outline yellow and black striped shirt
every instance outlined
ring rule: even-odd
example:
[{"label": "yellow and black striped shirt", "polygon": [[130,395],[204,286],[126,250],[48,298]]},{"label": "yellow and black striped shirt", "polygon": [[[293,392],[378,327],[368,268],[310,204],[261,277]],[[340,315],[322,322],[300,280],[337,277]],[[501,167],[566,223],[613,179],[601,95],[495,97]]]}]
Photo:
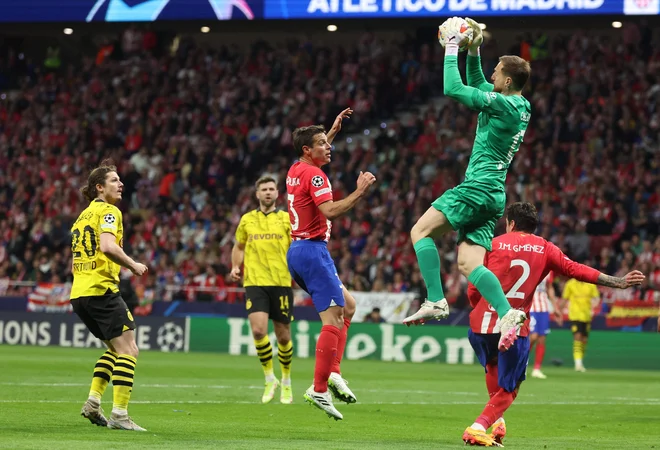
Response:
[{"label": "yellow and black striped shirt", "polygon": [[265,214],[258,208],[243,215],[236,231],[236,240],[240,243],[245,244],[244,263],[244,286],[291,286],[291,278],[286,260],[286,255],[291,242],[291,229],[289,216],[287,212],[278,210]]}]

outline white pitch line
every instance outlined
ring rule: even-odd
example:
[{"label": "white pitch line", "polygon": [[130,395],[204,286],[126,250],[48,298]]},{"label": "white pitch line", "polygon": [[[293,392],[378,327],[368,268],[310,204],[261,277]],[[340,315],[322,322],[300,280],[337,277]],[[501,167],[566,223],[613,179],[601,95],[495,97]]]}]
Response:
[{"label": "white pitch line", "polygon": [[[545,402],[523,402],[515,402],[516,405],[538,406],[557,405],[609,405],[614,406],[625,405],[648,406],[660,406],[660,402],[620,402],[598,401],[571,402],[569,401]],[[196,401],[182,400],[184,401],[169,401],[161,400],[155,401],[141,400],[131,400],[131,404],[170,404],[174,405],[179,404],[202,405],[209,404],[247,404],[260,405],[260,402],[250,401],[218,400]],[[461,405],[483,405],[483,402],[467,401],[440,401],[438,402],[359,402],[358,405]],[[80,401],[64,400],[22,400],[0,399],[0,404],[27,404],[42,403],[47,404],[51,403],[56,404],[77,404],[81,403]]]},{"label": "white pitch line", "polygon": [[[660,405],[660,398],[620,397],[606,397],[602,400],[567,402],[558,401],[552,402],[540,402],[520,401],[514,403],[518,405],[625,405]],[[238,389],[263,390],[263,385],[212,385],[190,384],[138,384],[137,388],[148,388],[167,389],[171,388],[182,389]],[[380,394],[409,394],[448,396],[481,396],[481,393],[473,392],[443,391],[401,390],[375,389],[363,389],[359,391]],[[90,383],[49,383],[27,382],[0,382],[1,386],[50,387],[87,387]],[[401,404],[420,405],[444,405],[467,404],[484,404],[480,401],[441,401],[439,402],[371,402],[362,404],[386,404],[397,405]],[[144,403],[162,404],[173,403],[207,403],[211,404],[216,403],[220,404],[231,403],[242,404],[240,403],[250,404],[254,402],[221,401],[187,401],[178,402],[158,401],[144,401]],[[20,403],[21,401],[6,400],[1,402]],[[525,397],[535,397],[535,394],[526,394]],[[59,401],[52,401],[59,404]]]},{"label": "white pitch line", "polygon": [[[138,383],[137,387],[142,388],[163,388],[167,389],[171,388],[184,389],[247,389],[262,390],[264,385],[212,385],[190,384],[144,384]],[[361,389],[360,392],[383,393],[417,394],[424,395],[450,395],[473,396],[479,396],[483,394],[473,392],[455,392],[435,391],[413,390],[366,389]],[[89,383],[50,383],[28,382],[0,382],[0,385],[5,386],[47,387],[84,387],[89,385]]]}]

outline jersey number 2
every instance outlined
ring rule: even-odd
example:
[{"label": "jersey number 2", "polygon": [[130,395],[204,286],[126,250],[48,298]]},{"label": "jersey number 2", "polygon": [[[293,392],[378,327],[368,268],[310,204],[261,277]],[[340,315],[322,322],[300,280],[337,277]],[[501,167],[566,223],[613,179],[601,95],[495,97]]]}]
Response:
[{"label": "jersey number 2", "polygon": [[508,298],[524,299],[525,296],[524,293],[519,291],[519,290],[523,285],[528,278],[531,272],[529,264],[525,261],[520,259],[516,259],[511,261],[510,269],[516,266],[522,267],[523,271],[520,277],[514,284],[510,290],[506,295],[507,299]]},{"label": "jersey number 2", "polygon": [[296,210],[294,208],[294,198],[295,198],[294,194],[288,194],[287,197],[289,208],[290,213],[293,218],[291,225],[292,230],[297,230],[299,226],[299,217]]},{"label": "jersey number 2", "polygon": [[83,233],[78,229],[72,230],[72,252],[74,258],[79,258],[82,256],[82,252],[76,251],[76,248],[82,236],[82,245],[86,255],[91,258],[95,256],[97,247],[95,231],[91,226],[88,225],[83,228]]}]

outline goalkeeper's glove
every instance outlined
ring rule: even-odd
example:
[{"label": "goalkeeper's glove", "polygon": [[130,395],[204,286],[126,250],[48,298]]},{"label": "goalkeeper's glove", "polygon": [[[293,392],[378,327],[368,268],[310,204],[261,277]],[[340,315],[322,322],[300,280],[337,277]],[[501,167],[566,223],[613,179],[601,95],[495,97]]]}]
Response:
[{"label": "goalkeeper's glove", "polygon": [[438,37],[440,43],[444,48],[447,45],[457,45],[460,50],[465,50],[470,43],[471,36],[473,33],[465,20],[459,17],[452,17],[439,26]]},{"label": "goalkeeper's glove", "polygon": [[483,42],[483,38],[484,39],[482,30],[478,23],[472,19],[468,17],[464,19],[473,31],[473,38],[471,43],[469,44],[468,49],[470,55],[476,56],[479,48]]}]

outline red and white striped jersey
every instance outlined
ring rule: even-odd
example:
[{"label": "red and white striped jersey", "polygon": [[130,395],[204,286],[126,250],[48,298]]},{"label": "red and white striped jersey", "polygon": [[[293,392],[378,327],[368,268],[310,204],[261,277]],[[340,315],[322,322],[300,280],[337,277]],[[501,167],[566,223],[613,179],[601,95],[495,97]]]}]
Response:
[{"label": "red and white striped jersey", "polygon": [[532,304],[530,312],[549,312],[549,299],[548,290],[552,288],[553,275],[551,271],[539,284],[534,292]]},{"label": "red and white striped jersey", "polygon": [[322,240],[328,243],[331,233],[332,224],[323,214],[318,207],[322,203],[333,200],[332,188],[328,177],[320,168],[304,162],[298,161],[292,165],[288,172],[286,181],[287,189],[287,200],[291,226],[291,235],[293,240]]},{"label": "red and white striped jersey", "polygon": [[[484,265],[497,276],[512,307],[524,311],[528,316],[527,320],[519,332],[520,337],[529,335],[529,314],[532,305],[533,295],[538,285],[551,271],[572,278],[591,283],[597,282],[600,272],[590,267],[572,261],[555,245],[536,235],[517,232],[510,232],[493,239],[492,251],[488,252],[484,260]],[[494,309],[481,295],[471,282],[468,286],[468,298],[473,309],[470,315],[470,326],[473,332],[483,334],[496,334],[500,332],[498,316]]]}]

